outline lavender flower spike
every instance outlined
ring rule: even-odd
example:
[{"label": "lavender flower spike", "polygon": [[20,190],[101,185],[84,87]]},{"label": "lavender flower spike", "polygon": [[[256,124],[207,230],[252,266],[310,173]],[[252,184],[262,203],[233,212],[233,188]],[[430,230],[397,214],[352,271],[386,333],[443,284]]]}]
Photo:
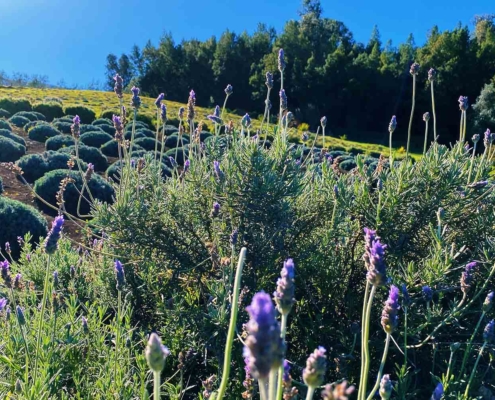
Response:
[{"label": "lavender flower spike", "polygon": [[242,118],[241,121],[242,126],[247,129],[248,128],[251,126],[251,119],[249,115],[249,114],[246,113]]},{"label": "lavender flower spike", "polygon": [[466,111],[468,108],[469,107],[468,98],[467,96],[460,96],[458,100],[459,104],[459,107],[461,111]]},{"label": "lavender flower spike", "polygon": [[163,345],[161,340],[159,336],[155,333],[151,333],[145,351],[145,355],[149,368],[155,372],[161,372],[164,367],[166,358],[170,355],[170,351],[167,347]]},{"label": "lavender flower spike", "polygon": [[430,114],[429,112],[425,112],[423,115],[423,119],[426,123],[427,122],[430,120]]},{"label": "lavender flower spike", "polygon": [[71,125],[71,129],[72,135],[76,138],[78,138],[80,135],[80,118],[77,114],[73,119],[73,124]]},{"label": "lavender flower spike", "polygon": [[326,350],[320,346],[309,356],[306,363],[306,367],[303,371],[303,379],[306,384],[311,388],[315,388],[320,386],[323,384],[325,375],[327,362],[326,361]]},{"label": "lavender flower spike", "polygon": [[26,321],[24,313],[24,309],[17,305],[16,310],[16,314],[18,321],[20,325],[25,325],[26,323]]},{"label": "lavender flower spike", "polygon": [[94,172],[94,164],[90,163],[88,163],[87,169],[85,173],[84,180],[85,178],[86,182],[90,181]]},{"label": "lavender flower spike", "polygon": [[283,89],[279,91],[280,101],[280,107],[282,110],[286,110],[288,107],[288,102],[286,94],[284,89]]},{"label": "lavender flower spike", "polygon": [[437,73],[435,69],[431,68],[430,68],[428,72],[428,80],[431,82],[435,81]]},{"label": "lavender flower spike", "polygon": [[368,282],[375,286],[382,286],[386,281],[385,250],[387,246],[382,244],[379,237],[377,236],[375,231],[365,228],[365,253],[363,256],[368,272],[367,273],[367,278]]},{"label": "lavender flower spike", "polygon": [[466,294],[469,290],[471,286],[473,279],[473,269],[476,267],[477,263],[475,262],[471,262],[466,265],[465,269],[466,270],[462,272],[460,283],[462,292]]},{"label": "lavender flower spike", "polygon": [[418,75],[419,73],[420,65],[417,63],[415,62],[411,65],[410,70],[410,74],[413,75]]},{"label": "lavender flower spike", "polygon": [[5,307],[7,303],[7,299],[3,298],[0,298],[0,311],[2,311]]},{"label": "lavender flower spike", "polygon": [[324,116],[320,119],[320,123],[323,129],[324,128],[325,128],[327,124],[327,118],[328,117]]},{"label": "lavender flower spike", "polygon": [[285,344],[281,338],[280,326],[275,317],[275,309],[269,295],[264,292],[259,292],[254,295],[251,305],[246,308],[251,318],[246,326],[249,335],[245,343],[244,356],[248,358],[247,364],[254,378],[259,379],[267,379],[271,369],[279,367],[282,363],[283,357],[285,350]]},{"label": "lavender flower spike", "polygon": [[114,91],[119,99],[123,98],[123,81],[122,77],[118,74],[117,73],[113,79],[115,80],[115,82]]},{"label": "lavender flower spike", "polygon": [[141,105],[141,100],[139,96],[140,90],[140,89],[134,86],[131,89],[131,93],[132,91],[133,95],[131,99],[131,106],[132,106],[136,109],[138,109]]},{"label": "lavender flower spike", "polygon": [[225,89],[226,90],[224,90],[227,96],[231,96],[229,95],[233,94],[233,89],[232,85],[228,84]]},{"label": "lavender flower spike", "polygon": [[163,102],[160,106],[160,115],[162,122],[165,122],[167,119],[167,108],[165,104]]},{"label": "lavender flower spike", "polygon": [[379,393],[379,394],[382,400],[386,400],[390,399],[392,393],[393,387],[392,382],[390,379],[390,375],[386,374],[384,374],[380,382]]},{"label": "lavender flower spike", "polygon": [[491,320],[486,326],[483,333],[483,340],[487,343],[489,344],[494,343],[495,339],[495,320]]},{"label": "lavender flower spike", "polygon": [[224,177],[224,174],[220,167],[220,163],[219,162],[215,160],[213,163],[214,171],[214,173],[217,178],[217,179],[221,181]]},{"label": "lavender flower spike", "polygon": [[277,288],[274,294],[274,300],[277,306],[278,311],[283,315],[288,315],[295,301],[294,297],[295,289],[295,266],[292,258],[288,258],[284,263],[281,273],[281,278],[278,279],[277,284]]},{"label": "lavender flower spike", "polygon": [[238,229],[234,229],[231,234],[230,237],[229,241],[231,246],[235,246],[237,244],[238,238]]},{"label": "lavender flower spike", "polygon": [[495,296],[495,292],[493,291],[491,291],[486,297],[484,302],[483,304],[482,311],[486,313],[486,312],[490,311],[493,306]]},{"label": "lavender flower spike", "polygon": [[444,393],[444,389],[442,383],[438,383],[430,399],[431,400],[440,400]]},{"label": "lavender flower spike", "polygon": [[283,49],[280,49],[278,55],[278,68],[280,72],[283,72],[285,70],[286,66],[285,58]]},{"label": "lavender flower spike", "polygon": [[57,216],[52,223],[52,227],[47,236],[44,242],[44,247],[47,254],[51,254],[55,253],[58,248],[58,242],[60,238],[62,229],[63,228],[64,220],[63,216]]},{"label": "lavender flower spike", "polygon": [[425,301],[427,302],[431,301],[433,297],[433,293],[432,289],[428,286],[427,285],[422,287],[422,295]]},{"label": "lavender flower spike", "polygon": [[157,109],[161,108],[161,103],[164,99],[165,96],[164,93],[161,93],[157,98],[154,103]]},{"label": "lavender flower spike", "polygon": [[118,291],[121,291],[125,285],[125,277],[124,270],[122,264],[119,260],[116,260],[115,263],[114,269],[115,271],[117,284],[116,287]]},{"label": "lavender flower spike", "polygon": [[268,89],[272,89],[273,87],[273,76],[271,72],[266,72],[266,81],[265,83]]},{"label": "lavender flower spike", "polygon": [[392,285],[390,289],[389,296],[386,302],[382,312],[381,319],[381,323],[383,328],[386,333],[391,334],[394,332],[397,327],[398,321],[399,300],[399,290],[396,286]]},{"label": "lavender flower spike", "polygon": [[393,115],[389,124],[388,131],[389,129],[389,133],[393,133],[395,130],[397,126],[397,122],[396,117],[397,116]]}]

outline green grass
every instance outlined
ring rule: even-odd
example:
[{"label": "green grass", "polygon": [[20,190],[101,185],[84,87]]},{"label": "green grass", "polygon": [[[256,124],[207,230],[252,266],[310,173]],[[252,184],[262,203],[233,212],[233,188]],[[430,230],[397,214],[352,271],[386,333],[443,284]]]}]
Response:
[{"label": "green grass", "polygon": [[[11,98],[26,98],[33,104],[41,102],[47,97],[57,97],[63,101],[63,107],[78,105],[89,107],[95,111],[97,118],[104,110],[118,110],[119,106],[119,101],[113,92],[108,92],[85,90],[54,89],[50,88],[45,89],[37,88],[15,87],[0,87],[0,98],[4,97]],[[329,148],[340,147],[347,149],[353,148],[360,150],[366,154],[375,153],[383,153],[386,157],[389,153],[388,147],[378,144],[350,141],[327,136],[325,142],[325,146]],[[155,98],[141,97],[142,103],[140,113],[156,119],[156,109],[154,104]],[[186,104],[165,100],[169,118],[177,118],[178,111],[180,107],[185,107]],[[201,121],[211,129],[214,125],[205,117],[213,111],[202,107],[197,107],[198,122]],[[241,116],[233,113],[227,112],[224,121],[232,120],[239,125]],[[302,133],[295,129],[291,129],[290,136],[294,139],[299,138]],[[128,106],[130,102],[131,94],[124,94],[124,105]],[[252,122],[254,129],[259,128],[262,122],[253,118]],[[394,149],[396,155],[400,157],[402,154],[402,149]],[[316,142],[319,146],[323,145],[321,135]],[[415,159],[419,158],[420,154],[411,154]],[[314,135],[310,135],[310,144],[314,138]]]}]

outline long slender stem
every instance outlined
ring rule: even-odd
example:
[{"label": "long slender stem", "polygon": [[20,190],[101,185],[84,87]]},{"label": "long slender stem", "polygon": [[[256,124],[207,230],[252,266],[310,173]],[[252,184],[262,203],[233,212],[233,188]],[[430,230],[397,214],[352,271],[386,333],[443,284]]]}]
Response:
[{"label": "long slender stem", "polygon": [[159,160],[160,166],[161,168],[161,164],[163,159],[165,139],[165,130],[166,120],[163,121],[162,136],[161,147],[160,152],[160,156]]},{"label": "long slender stem", "polygon": [[[283,391],[283,365],[281,365],[279,369],[278,375],[276,400],[280,400],[282,399]],[[284,313],[281,318],[281,336],[282,340],[285,340],[287,328],[288,314]]]},{"label": "long slender stem", "polygon": [[484,318],[486,313],[487,312],[483,311],[471,336],[468,342],[467,347],[465,351],[462,363],[460,372],[459,377],[462,377],[466,364],[468,358],[472,348],[472,343],[475,337]]},{"label": "long slender stem", "polygon": [[[242,273],[243,268],[246,256],[247,249],[243,247],[240,252],[234,286],[231,317],[229,327],[226,343],[225,350],[224,363],[221,383],[218,392],[217,400],[222,400],[225,394],[228,382],[230,371],[231,363],[232,345],[235,334],[238,309],[238,301],[241,283]],[[260,380],[260,392],[262,386]]]},{"label": "long slender stem", "polygon": [[431,84],[431,92],[432,104],[433,120],[434,138],[435,143],[437,140],[436,120],[435,102],[434,95],[434,84],[432,79]]},{"label": "long slender stem", "polygon": [[119,352],[120,333],[121,301],[122,297],[121,292],[121,290],[118,290],[118,303],[116,327],[117,327],[116,337],[115,352],[114,373],[114,381],[118,380],[117,379],[118,354]]},{"label": "long slender stem", "polygon": [[364,370],[361,376],[360,384],[362,388],[361,396],[362,400],[364,400],[366,395],[367,389],[367,385],[369,368],[370,364],[369,343],[368,344],[369,338],[369,329],[371,312],[373,299],[376,292],[376,287],[377,286],[373,285],[371,291],[369,300],[367,305],[365,325],[364,343],[365,349],[365,357]]},{"label": "long slender stem", "polygon": [[267,384],[266,379],[259,379],[258,383],[260,394],[261,400],[269,400],[267,390]]},{"label": "long slender stem", "polygon": [[415,104],[416,84],[416,76],[417,75],[413,74],[413,85],[412,104],[411,113],[409,122],[408,131],[408,135],[406,153],[406,159],[407,161],[410,147],[410,142],[412,126],[412,122],[414,114]]},{"label": "long slender stem", "polygon": [[[370,286],[369,281],[366,281],[366,286],[363,304],[362,310],[362,314],[361,341],[361,378],[362,376],[364,371],[365,357],[365,349],[364,351],[365,345],[364,343],[365,327],[366,312],[367,306]],[[360,400],[362,391],[361,385],[359,385],[358,394],[358,400]]]},{"label": "long slender stem", "polygon": [[467,117],[466,110],[463,110],[463,116],[464,114],[463,121],[463,141],[465,141],[466,137],[467,120]]},{"label": "long slender stem", "polygon": [[153,372],[154,378],[154,400],[156,400],[160,399],[161,395],[161,373],[157,371],[155,371]]},{"label": "long slender stem", "polygon": [[160,114],[160,110],[158,107],[157,112],[157,116],[156,129],[155,146],[155,153],[154,153],[153,157],[154,161],[156,159],[156,155],[158,148],[158,144],[159,126]]},{"label": "long slender stem", "polygon": [[272,368],[270,372],[268,384],[269,386],[269,400],[276,400],[277,390],[278,381],[278,377],[277,368]]},{"label": "long slender stem", "polygon": [[453,360],[453,357],[454,353],[455,352],[451,351],[449,359],[448,367],[445,378],[445,380],[448,384],[449,380],[450,372]]},{"label": "long slender stem", "polygon": [[389,135],[389,140],[390,156],[390,164],[392,164],[392,154],[393,156],[392,149],[392,133],[390,130]]},{"label": "long slender stem", "polygon": [[471,176],[474,163],[476,151],[477,143],[476,141],[474,144],[472,155],[470,162],[470,168],[469,170],[467,184],[469,184]]},{"label": "long slender stem", "polygon": [[462,142],[463,140],[463,128],[464,112],[462,111],[461,110],[460,127],[460,132],[459,141]]},{"label": "long slender stem", "polygon": [[475,375],[476,371],[478,365],[483,352],[487,344],[486,340],[483,344],[483,345],[480,350],[474,366],[467,384],[466,389],[464,393],[464,398],[468,399],[469,388],[472,381]]},{"label": "long slender stem", "polygon": [[379,386],[382,376],[385,363],[387,358],[389,347],[390,341],[390,337],[391,335],[387,333],[384,350],[380,365],[379,370],[375,384],[367,398],[367,400],[372,400]]},{"label": "long slender stem", "polygon": [[428,134],[428,121],[425,121],[425,135],[424,144],[423,157],[426,153],[427,148]]},{"label": "long slender stem", "polygon": [[47,296],[48,289],[49,285],[49,273],[50,261],[51,257],[48,253],[47,264],[45,274],[43,294],[42,301],[41,309],[38,326],[37,335],[36,347],[35,352],[35,362],[34,369],[33,380],[36,381],[37,375],[38,357],[41,341],[41,332],[44,320],[44,315]]},{"label": "long slender stem", "polygon": [[315,389],[315,388],[310,386],[309,388],[308,386],[307,397],[306,395],[306,400],[312,400],[314,395]]}]

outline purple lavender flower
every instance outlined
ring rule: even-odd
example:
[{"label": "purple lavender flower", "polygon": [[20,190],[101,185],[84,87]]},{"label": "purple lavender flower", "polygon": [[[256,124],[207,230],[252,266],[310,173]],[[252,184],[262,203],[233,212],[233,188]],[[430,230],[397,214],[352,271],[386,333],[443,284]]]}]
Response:
[{"label": "purple lavender flower", "polygon": [[214,201],[211,213],[211,217],[218,217],[220,210],[221,207],[219,203]]},{"label": "purple lavender flower", "polygon": [[131,89],[131,91],[133,95],[131,99],[131,105],[134,109],[138,109],[141,105],[141,100],[139,96],[140,90],[140,89],[134,86]]},{"label": "purple lavender flower", "polygon": [[58,248],[58,242],[60,238],[62,229],[64,224],[64,220],[63,216],[57,216],[52,223],[52,227],[47,236],[44,242],[44,247],[47,254],[51,254],[55,253]]},{"label": "purple lavender flower", "polygon": [[495,338],[495,320],[491,320],[486,326],[483,333],[483,339],[486,343],[490,344],[494,342]]},{"label": "purple lavender flower", "polygon": [[271,369],[279,367],[282,362],[285,349],[285,344],[280,336],[280,327],[275,316],[275,309],[269,295],[264,292],[259,292],[254,295],[251,305],[246,308],[250,316],[250,319],[246,326],[249,335],[245,343],[244,356],[248,358],[247,364],[254,378],[259,379],[267,379]]},{"label": "purple lavender flower", "polygon": [[7,306],[6,311],[6,320],[9,321],[11,316],[11,311],[10,307]]},{"label": "purple lavender flower", "polygon": [[377,236],[375,231],[365,228],[365,253],[363,256],[367,270],[367,278],[368,282],[375,286],[382,286],[386,281],[385,250],[387,246],[382,244],[379,237]]},{"label": "purple lavender flower", "polygon": [[175,157],[170,156],[168,157],[172,168],[176,168],[178,165],[175,159],[173,158]]},{"label": "purple lavender flower", "polygon": [[480,181],[472,183],[466,186],[469,188],[474,189],[480,189],[488,185],[488,181],[484,180],[486,181]]},{"label": "purple lavender flower", "polygon": [[391,334],[394,332],[397,327],[398,321],[399,300],[399,290],[396,286],[392,285],[390,289],[389,296],[382,311],[381,319],[381,323],[383,328],[386,333]]},{"label": "purple lavender flower", "polygon": [[215,160],[213,163],[214,169],[214,173],[216,177],[219,181],[223,180],[224,176],[224,174],[222,170],[220,168],[220,164],[219,162]]},{"label": "purple lavender flower", "polygon": [[246,113],[242,118],[241,121],[242,126],[247,129],[251,126],[251,119],[249,115],[249,114]]},{"label": "purple lavender flower", "polygon": [[[190,93],[188,100],[187,107],[187,120],[189,121],[193,121],[195,116],[195,110],[196,96],[194,90],[191,90]],[[180,114],[180,109],[179,112]]]},{"label": "purple lavender flower", "polygon": [[265,102],[267,110],[271,110],[272,106],[272,104],[270,100],[268,99],[266,99]]},{"label": "purple lavender flower", "polygon": [[223,124],[223,122],[221,118],[220,117],[221,112],[220,111],[220,107],[217,105],[214,110],[213,114],[207,116],[208,119],[217,124]]},{"label": "purple lavender flower", "polygon": [[426,123],[427,122],[430,120],[430,114],[429,112],[425,112],[423,115],[423,119]]},{"label": "purple lavender flower", "polygon": [[15,277],[14,276],[14,281],[13,286],[15,289],[20,290],[22,289],[22,275],[21,273],[17,273]]},{"label": "purple lavender flower", "polygon": [[492,137],[490,129],[487,129],[484,133],[484,146],[487,147],[493,142],[493,135]]},{"label": "purple lavender flower", "polygon": [[76,275],[76,271],[75,266],[71,265],[69,270],[71,278],[74,279]]},{"label": "purple lavender flower", "polygon": [[295,301],[294,297],[295,291],[295,266],[292,258],[288,258],[284,263],[281,273],[281,277],[277,281],[277,288],[274,294],[274,300],[277,306],[278,311],[283,315],[288,315],[290,312]]},{"label": "purple lavender flower", "polygon": [[7,303],[7,299],[3,298],[0,298],[0,312],[4,309]]},{"label": "purple lavender flower", "polygon": [[393,133],[395,130],[397,126],[397,122],[396,117],[397,116],[393,115],[389,124],[388,131],[389,129],[389,133]]},{"label": "purple lavender flower", "polygon": [[238,236],[238,229],[234,229],[231,234],[230,237],[229,241],[231,246],[235,246],[237,244]]},{"label": "purple lavender flower", "polygon": [[[161,103],[164,99],[165,96],[164,93],[161,93],[157,98],[157,100],[156,98],[154,105],[155,103],[156,108],[161,108]],[[139,95],[139,92],[138,93]]]},{"label": "purple lavender flower", "polygon": [[338,185],[335,184],[333,188],[333,190],[335,197],[338,197],[339,191]]},{"label": "purple lavender flower", "polygon": [[31,260],[31,253],[27,253],[26,255],[26,259],[29,263]]},{"label": "purple lavender flower", "polygon": [[307,132],[303,132],[302,136],[301,138],[303,142],[306,142],[309,138],[309,136]]},{"label": "purple lavender flower", "polygon": [[167,119],[167,108],[165,104],[163,102],[160,106],[160,117],[162,122],[163,122],[164,124]]},{"label": "purple lavender flower", "polygon": [[85,178],[86,182],[89,182],[91,179],[94,172],[94,164],[90,163],[88,163],[84,178]]},{"label": "purple lavender flower", "polygon": [[125,278],[124,271],[122,263],[118,260],[116,260],[115,263],[114,269],[115,271],[117,284],[116,287],[118,291],[121,291],[125,285]]},{"label": "purple lavender flower", "polygon": [[244,360],[245,364],[244,371],[245,369],[245,380],[243,381],[243,385],[246,390],[247,391],[242,394],[243,398],[249,399],[253,397],[254,387],[254,383],[253,379],[251,375],[251,371],[249,365],[249,358],[245,356]]},{"label": "purple lavender flower", "polygon": [[184,164],[183,173],[187,173],[189,171],[190,165],[190,161],[189,159],[185,161]]},{"label": "purple lavender flower", "polygon": [[489,292],[484,301],[482,309],[485,313],[489,311],[490,311],[493,306],[495,294],[495,292],[491,291],[492,292]]},{"label": "purple lavender flower", "polygon": [[21,246],[22,246],[24,242],[24,239],[20,236],[17,237],[17,241],[20,247]]},{"label": "purple lavender flower", "polygon": [[273,76],[271,72],[266,72],[266,81],[265,83],[268,89],[272,89],[273,87]]},{"label": "purple lavender flower", "polygon": [[468,108],[469,107],[468,98],[467,96],[460,96],[458,100],[460,110],[462,111],[466,111]]},{"label": "purple lavender flower", "polygon": [[145,356],[149,367],[155,372],[161,372],[164,367],[166,358],[170,355],[170,351],[167,347],[163,345],[161,340],[159,336],[155,333],[151,333],[145,351]]},{"label": "purple lavender flower", "polygon": [[476,267],[477,263],[475,262],[471,262],[466,265],[465,269],[466,270],[462,272],[460,281],[461,289],[463,293],[467,293],[471,286],[473,279],[473,269]]},{"label": "purple lavender flower", "polygon": [[184,107],[180,107],[178,113],[179,120],[180,119],[182,120],[184,116],[185,109]]},{"label": "purple lavender flower", "polygon": [[289,360],[284,360],[283,365],[283,382],[289,382],[290,378],[290,365],[288,361]]},{"label": "purple lavender flower", "polygon": [[379,393],[379,394],[382,400],[386,400],[390,399],[392,393],[393,387],[392,382],[390,379],[390,375],[388,374],[384,374],[380,382]]},{"label": "purple lavender flower", "polygon": [[115,80],[115,82],[114,91],[119,99],[123,98],[123,81],[122,77],[118,74],[117,73],[113,79]]},{"label": "purple lavender flower", "polygon": [[324,116],[320,119],[320,123],[323,129],[324,128],[325,128],[327,124],[327,118],[328,117]]},{"label": "purple lavender flower", "polygon": [[53,274],[53,284],[55,288],[57,288],[59,284],[59,275],[57,271],[54,271]]},{"label": "purple lavender flower", "polygon": [[410,74],[413,75],[418,75],[420,67],[421,66],[417,63],[415,62],[411,65],[410,70]]},{"label": "purple lavender flower", "polygon": [[233,89],[232,85],[228,84],[225,89],[226,90],[224,90],[227,96],[229,96],[233,93]]},{"label": "purple lavender flower", "polygon": [[480,140],[480,136],[479,134],[474,134],[472,137],[473,144],[474,142],[475,144]]},{"label": "purple lavender flower", "polygon": [[431,68],[430,68],[428,72],[428,80],[431,82],[435,81],[437,73],[435,69]]},{"label": "purple lavender flower", "polygon": [[286,66],[285,58],[283,49],[280,49],[278,55],[278,68],[280,72],[283,72],[285,70]]},{"label": "purple lavender flower", "polygon": [[410,298],[407,288],[406,284],[405,283],[401,285],[401,289],[403,300],[403,306],[405,307],[409,306],[411,301]]},{"label": "purple lavender flower", "polygon": [[80,118],[77,114],[73,119],[73,124],[71,125],[71,129],[72,135],[76,138],[78,138],[80,135]]},{"label": "purple lavender flower", "polygon": [[87,319],[83,316],[81,318],[81,322],[82,328],[84,333],[87,334],[89,333],[89,328]]},{"label": "purple lavender flower", "polygon": [[112,119],[114,126],[116,130],[115,137],[116,140],[121,141],[123,138],[123,133],[124,127],[122,123],[122,121],[120,117],[116,115],[113,115]]},{"label": "purple lavender flower", "polygon": [[18,321],[21,326],[26,324],[26,321],[24,313],[24,309],[17,305],[16,310],[16,314]]},{"label": "purple lavender flower", "polygon": [[284,89],[283,89],[279,91],[280,101],[280,106],[281,110],[287,110],[288,106],[288,102],[286,94]]},{"label": "purple lavender flower", "polygon": [[431,400],[440,400],[442,397],[444,393],[444,389],[442,383],[438,383],[430,399]]},{"label": "purple lavender flower", "polygon": [[320,386],[323,384],[326,370],[326,350],[320,346],[309,356],[306,362],[306,367],[303,371],[303,379],[306,384],[311,388],[315,388]]},{"label": "purple lavender flower", "polygon": [[427,285],[426,285],[422,287],[422,296],[423,298],[426,302],[430,302],[433,298],[433,290]]}]

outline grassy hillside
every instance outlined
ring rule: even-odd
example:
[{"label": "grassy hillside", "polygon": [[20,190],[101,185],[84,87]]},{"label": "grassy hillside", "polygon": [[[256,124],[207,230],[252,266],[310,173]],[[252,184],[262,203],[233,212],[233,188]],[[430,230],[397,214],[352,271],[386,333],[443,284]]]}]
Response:
[{"label": "grassy hillside", "polygon": [[[0,87],[0,98],[4,97],[13,98],[26,98],[33,104],[37,102],[41,102],[48,97],[57,97],[63,101],[63,106],[82,105],[93,109],[98,117],[104,110],[111,110],[118,111],[119,103],[118,99],[113,92],[92,91],[88,90],[47,89],[18,87]],[[357,151],[367,153],[381,153],[388,155],[389,151],[387,147],[382,145],[349,141],[331,137],[327,137],[325,143],[326,147],[333,148],[338,147],[353,151]],[[156,118],[156,109],[154,105],[155,98],[141,97],[142,103],[140,113],[148,115],[153,118]],[[169,118],[176,118],[180,107],[185,107],[185,104],[166,100]],[[205,117],[213,111],[202,107],[197,107],[197,121],[201,120],[207,125],[211,127],[213,125]],[[227,113],[226,121],[232,120],[237,124],[240,120],[241,116],[231,113]],[[300,132],[293,128],[291,136],[295,141],[300,136]],[[124,104],[129,105],[131,94],[126,94],[124,97]],[[253,120],[253,124],[254,128],[259,128],[260,124],[259,120]],[[317,139],[317,144],[322,145],[322,140],[321,136]],[[412,154],[416,158],[419,156]]]}]

